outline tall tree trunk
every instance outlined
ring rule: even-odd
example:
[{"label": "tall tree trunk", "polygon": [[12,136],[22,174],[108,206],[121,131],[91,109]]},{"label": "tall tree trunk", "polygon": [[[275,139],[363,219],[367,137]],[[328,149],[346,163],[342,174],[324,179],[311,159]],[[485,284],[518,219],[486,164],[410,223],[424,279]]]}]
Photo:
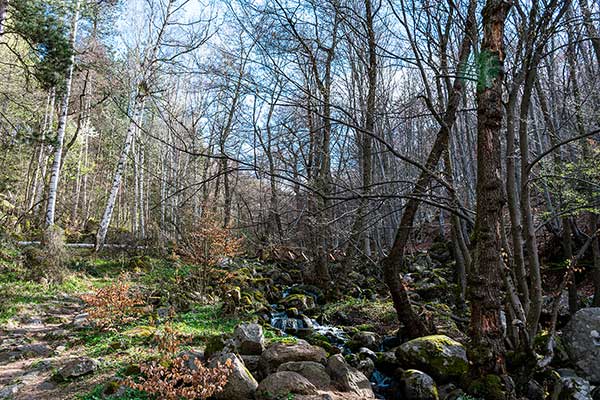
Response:
[{"label": "tall tree trunk", "polygon": [[[431,171],[435,170],[443,151],[447,149],[449,136],[457,117],[457,113],[463,88],[463,77],[457,76],[454,81],[443,121],[426,163],[425,168],[420,174],[403,211],[393,244],[388,256],[382,262],[384,273],[384,279],[390,291],[394,305],[399,321],[404,324],[407,337],[417,337],[427,333],[428,329],[412,310],[405,286],[400,275],[400,271],[404,261],[405,250],[420,202],[419,198],[423,197],[432,178]],[[471,27],[475,22],[475,14],[476,0],[470,2],[465,33],[459,53],[459,62],[456,70],[461,73],[469,56],[471,48]]]},{"label": "tall tree trunk", "polygon": [[502,325],[500,316],[503,303],[503,297],[500,283],[503,282],[503,262],[501,256],[501,222],[503,205],[505,201],[502,190],[500,137],[503,117],[502,90],[504,56],[504,29],[507,16],[511,3],[504,0],[488,0],[482,12],[483,18],[483,38],[480,55],[480,66],[477,88],[477,181],[476,190],[477,198],[475,236],[476,244],[472,273],[469,278],[471,282],[471,320],[470,325],[472,342],[469,349],[471,356],[473,376],[482,377],[491,374],[505,374],[505,351]]},{"label": "tall tree trunk", "polygon": [[99,226],[96,236],[95,250],[99,251],[104,244],[114,209],[115,203],[121,186],[122,176],[124,172],[129,153],[137,126],[141,123],[143,112],[144,102],[144,95],[139,94],[135,98],[133,108],[133,114],[127,131],[125,140],[113,179],[113,181],[102,219]]},{"label": "tall tree trunk", "polygon": [[74,46],[77,34],[79,14],[79,0],[75,2],[75,10],[71,22],[71,30],[69,38],[69,46],[73,53],[70,59],[70,63],[65,82],[65,91],[63,95],[55,145],[54,159],[51,171],[50,183],[48,190],[48,198],[45,223],[47,228],[55,224],[55,212],[58,189],[58,185],[62,161],[63,147],[69,108],[69,104],[75,59],[75,55]]}]

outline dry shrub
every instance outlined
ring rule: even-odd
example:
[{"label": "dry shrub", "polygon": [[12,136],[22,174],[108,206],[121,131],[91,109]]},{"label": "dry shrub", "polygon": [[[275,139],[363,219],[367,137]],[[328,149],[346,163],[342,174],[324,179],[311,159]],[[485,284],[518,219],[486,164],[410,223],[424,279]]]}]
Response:
[{"label": "dry shrub", "polygon": [[214,214],[207,211],[200,221],[189,235],[188,239],[181,251],[186,259],[190,262],[197,265],[205,265],[213,267],[224,261],[225,259],[233,257],[240,253],[242,240],[235,237],[229,227],[223,227]]},{"label": "dry shrub", "polygon": [[218,363],[215,368],[206,367],[197,357],[193,361],[194,368],[189,368],[189,355],[184,355],[172,359],[168,364],[155,362],[141,365],[140,368],[142,375],[137,383],[130,378],[125,381],[125,385],[155,396],[160,399],[170,400],[187,399],[206,399],[222,391],[232,370],[231,360],[227,360],[224,364]]},{"label": "dry shrub", "polygon": [[103,330],[114,330],[116,326],[130,322],[134,320],[139,316],[140,310],[139,306],[145,304],[141,297],[140,293],[131,289],[131,284],[128,283],[125,275],[121,275],[116,281],[108,285],[97,290],[95,293],[81,296],[82,300],[87,304],[86,310],[89,314],[91,319]]},{"label": "dry shrub", "polygon": [[191,360],[188,354],[174,356],[189,339],[182,336],[168,323],[154,336],[160,360],[140,365],[141,376],[136,383],[131,377],[125,381],[125,385],[134,389],[140,390],[155,396],[160,399],[172,400],[185,399],[206,399],[223,390],[228,378],[233,368],[231,360],[227,360],[224,364],[219,363],[213,368],[207,367],[197,358]]}]

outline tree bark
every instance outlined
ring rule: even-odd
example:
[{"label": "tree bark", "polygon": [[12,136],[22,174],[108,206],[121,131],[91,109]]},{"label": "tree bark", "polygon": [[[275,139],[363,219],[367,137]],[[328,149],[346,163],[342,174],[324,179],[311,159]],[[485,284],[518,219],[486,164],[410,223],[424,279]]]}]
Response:
[{"label": "tree bark", "polygon": [[70,60],[70,64],[65,82],[65,92],[62,99],[61,112],[58,124],[57,135],[55,146],[54,157],[51,173],[48,195],[45,224],[47,228],[55,224],[55,211],[58,192],[58,185],[62,161],[63,147],[69,108],[69,104],[75,59],[74,46],[77,34],[79,14],[79,0],[75,2],[75,10],[71,22],[71,30],[69,38],[69,46],[73,53]]},{"label": "tree bark", "polygon": [[471,286],[471,318],[470,325],[472,341],[469,350],[473,364],[472,372],[474,377],[482,377],[491,374],[505,374],[505,349],[500,315],[504,298],[501,288],[503,280],[503,262],[501,256],[501,225],[502,211],[505,201],[502,188],[500,136],[504,111],[502,101],[502,84],[504,76],[504,31],[505,23],[511,3],[504,0],[488,0],[482,12],[483,18],[483,40],[481,45],[479,74],[477,88],[477,178],[476,193],[477,197],[475,234],[476,246],[474,257],[473,272],[470,276]]}]

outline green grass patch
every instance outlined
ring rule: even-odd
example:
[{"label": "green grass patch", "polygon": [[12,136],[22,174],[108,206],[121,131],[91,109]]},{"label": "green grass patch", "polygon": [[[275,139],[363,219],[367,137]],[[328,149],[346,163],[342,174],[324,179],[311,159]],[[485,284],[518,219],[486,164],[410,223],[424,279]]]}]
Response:
[{"label": "green grass patch", "polygon": [[240,317],[224,315],[220,304],[197,306],[192,311],[178,315],[172,325],[179,333],[186,335],[190,335],[202,339],[221,334],[232,333],[236,325],[240,323]]}]

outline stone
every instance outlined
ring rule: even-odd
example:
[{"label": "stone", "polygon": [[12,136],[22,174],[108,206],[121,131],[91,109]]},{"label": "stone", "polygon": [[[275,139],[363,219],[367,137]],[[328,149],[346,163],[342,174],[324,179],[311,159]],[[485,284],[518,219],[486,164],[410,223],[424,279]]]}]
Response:
[{"label": "stone", "polygon": [[228,378],[225,386],[221,392],[214,395],[215,399],[220,400],[242,400],[251,399],[258,387],[258,383],[251,373],[247,369],[242,361],[233,353],[223,353],[210,360],[209,367],[214,368],[219,363],[224,364],[228,359],[231,360],[233,368],[231,373]]},{"label": "stone", "polygon": [[260,356],[258,355],[240,355],[240,356],[246,367],[252,374],[256,374],[256,373],[259,369],[259,364]]},{"label": "stone", "polygon": [[556,384],[554,391],[554,395],[555,395],[562,400],[593,400],[590,382],[578,376],[573,370],[567,369],[559,369],[557,371],[561,379]]},{"label": "stone", "polygon": [[444,335],[432,335],[413,339],[403,344],[396,349],[396,356],[402,367],[409,369],[418,369],[431,375],[436,379],[445,382],[454,378],[460,378],[463,374],[467,373],[468,365],[466,350],[462,344]]},{"label": "stone", "polygon": [[382,337],[376,333],[372,332],[361,331],[354,334],[354,335],[348,345],[351,349],[356,350],[363,347],[369,349],[373,351],[379,351],[382,343]]},{"label": "stone", "polygon": [[284,305],[287,308],[295,308],[302,312],[314,309],[316,305],[314,297],[304,294],[291,294],[280,301],[280,304]]},{"label": "stone", "polygon": [[374,362],[377,358],[377,354],[373,351],[367,348],[363,347],[362,347],[358,349],[357,353],[360,359],[371,358]]},{"label": "stone", "polygon": [[527,399],[530,400],[544,400],[545,398],[545,391],[542,385],[536,381],[534,380],[530,380],[527,384],[526,391]]},{"label": "stone", "polygon": [[373,361],[375,361],[375,365],[377,369],[385,373],[390,374],[394,371],[399,367],[399,362],[394,351],[388,351],[386,352],[377,353],[377,359]]},{"label": "stone", "polygon": [[76,315],[73,319],[72,324],[73,328],[78,329],[82,329],[88,326],[89,324],[89,313],[83,313]]},{"label": "stone", "polygon": [[[262,381],[260,383],[257,390],[257,398],[260,400],[270,400],[279,396],[297,395],[317,395],[317,390],[315,386],[303,376],[295,372],[289,371],[280,371],[268,376]],[[296,396],[291,397],[296,399]]]},{"label": "stone", "polygon": [[94,360],[90,358],[85,357],[81,357],[68,361],[57,373],[57,377],[64,381],[76,378],[94,372],[98,367],[98,363]]},{"label": "stone", "polygon": [[259,361],[259,369],[265,376],[272,372],[276,371],[280,365],[290,361],[312,361],[323,364],[327,362],[326,354],[325,350],[317,346],[313,346],[303,341],[295,344],[275,343],[268,347],[263,353]]},{"label": "stone", "polygon": [[242,355],[261,355],[265,347],[264,342],[263,327],[255,323],[245,323],[237,326],[234,331],[233,339],[237,352]]},{"label": "stone", "polygon": [[43,343],[35,343],[31,344],[28,344],[20,346],[15,350],[20,353],[20,358],[41,357],[47,357],[51,355],[53,351],[49,346]]},{"label": "stone", "polygon": [[330,357],[327,363],[327,370],[332,380],[340,390],[347,392],[351,392],[361,396],[366,399],[370,399],[374,397],[370,382],[368,379],[363,373],[347,364],[342,355],[337,354]]},{"label": "stone", "polygon": [[292,362],[287,362],[279,366],[277,372],[288,371],[295,372],[303,376],[317,388],[320,389],[326,389],[330,387],[331,383],[331,379],[327,373],[325,366],[319,363],[312,361],[290,361]]},{"label": "stone", "polygon": [[563,342],[570,359],[583,373],[582,376],[595,384],[600,384],[600,306],[593,308],[585,308],[581,309],[574,314],[569,322],[563,332]]},{"label": "stone", "polygon": [[24,384],[18,383],[16,384],[8,385],[0,389],[0,400],[8,400],[15,396],[23,385]]},{"label": "stone", "polygon": [[410,369],[403,372],[400,376],[402,392],[405,400],[439,400],[438,390],[434,380],[428,375],[423,372],[414,369]]},{"label": "stone", "polygon": [[356,366],[357,369],[361,372],[369,379],[370,379],[375,369],[375,365],[373,360],[370,358],[365,358],[359,360]]}]

